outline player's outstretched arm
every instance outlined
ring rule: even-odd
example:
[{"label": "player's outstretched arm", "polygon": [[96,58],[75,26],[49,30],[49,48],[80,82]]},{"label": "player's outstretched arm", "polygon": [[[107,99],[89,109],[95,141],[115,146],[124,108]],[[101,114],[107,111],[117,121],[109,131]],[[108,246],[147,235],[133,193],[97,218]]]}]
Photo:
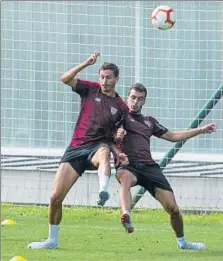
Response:
[{"label": "player's outstretched arm", "polygon": [[90,65],[92,65],[97,61],[97,57],[100,56],[100,53],[95,51],[93,54],[88,57],[88,59],[78,65],[62,75],[60,79],[61,79],[62,82],[70,86],[75,90],[76,85],[77,83],[77,79],[75,77],[79,72],[85,68]]},{"label": "player's outstretched arm", "polygon": [[205,134],[209,133],[209,134],[216,131],[216,125],[212,123],[201,127],[194,128],[194,129],[178,131],[173,132],[169,131],[165,133],[165,134],[161,136],[161,138],[172,142],[176,142],[186,140],[201,134]]}]

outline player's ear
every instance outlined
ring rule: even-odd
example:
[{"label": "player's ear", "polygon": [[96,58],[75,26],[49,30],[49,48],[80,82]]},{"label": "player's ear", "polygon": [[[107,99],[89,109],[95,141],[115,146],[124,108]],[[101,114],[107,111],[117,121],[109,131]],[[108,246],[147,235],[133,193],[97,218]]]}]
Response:
[{"label": "player's ear", "polygon": [[116,84],[119,80],[119,77],[116,77]]}]

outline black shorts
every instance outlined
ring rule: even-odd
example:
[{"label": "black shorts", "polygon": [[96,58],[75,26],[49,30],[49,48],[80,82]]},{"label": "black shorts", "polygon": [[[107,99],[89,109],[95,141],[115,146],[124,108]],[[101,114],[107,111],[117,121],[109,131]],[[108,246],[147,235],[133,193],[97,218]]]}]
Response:
[{"label": "black shorts", "polygon": [[77,173],[81,176],[85,170],[96,170],[97,168],[91,163],[91,159],[98,149],[102,147],[107,147],[110,151],[110,147],[108,144],[104,143],[96,143],[92,144],[86,144],[76,147],[68,146],[59,164],[63,163],[68,162]]},{"label": "black shorts", "polygon": [[135,164],[121,165],[118,169],[117,171],[122,169],[126,169],[130,171],[136,178],[137,180],[137,184],[135,185],[139,185],[143,187],[155,198],[155,187],[159,188],[173,192],[173,191],[169,183],[163,173],[159,165],[155,163],[156,164],[152,164],[138,163],[140,164]]}]

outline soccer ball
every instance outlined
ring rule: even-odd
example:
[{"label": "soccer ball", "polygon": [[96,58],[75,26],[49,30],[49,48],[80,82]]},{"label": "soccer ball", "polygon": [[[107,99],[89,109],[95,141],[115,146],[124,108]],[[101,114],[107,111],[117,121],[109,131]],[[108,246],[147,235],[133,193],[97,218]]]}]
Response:
[{"label": "soccer ball", "polygon": [[168,6],[158,6],[157,9],[156,7],[152,13],[152,23],[154,26],[155,27],[164,30],[170,29],[174,24],[175,22],[174,12],[172,8]]}]

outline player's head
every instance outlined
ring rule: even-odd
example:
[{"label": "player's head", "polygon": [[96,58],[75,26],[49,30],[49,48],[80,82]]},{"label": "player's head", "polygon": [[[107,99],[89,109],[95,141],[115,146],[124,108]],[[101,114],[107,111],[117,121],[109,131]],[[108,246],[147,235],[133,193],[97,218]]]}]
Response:
[{"label": "player's head", "polygon": [[142,106],[145,104],[147,94],[147,90],[146,90],[145,86],[140,83],[134,83],[129,90],[128,96],[127,99],[127,103],[129,110],[129,112],[134,113],[141,113]]},{"label": "player's head", "polygon": [[99,70],[99,82],[103,93],[108,93],[114,90],[115,86],[119,79],[119,69],[116,64],[110,63],[106,63],[106,62],[102,64]]}]

